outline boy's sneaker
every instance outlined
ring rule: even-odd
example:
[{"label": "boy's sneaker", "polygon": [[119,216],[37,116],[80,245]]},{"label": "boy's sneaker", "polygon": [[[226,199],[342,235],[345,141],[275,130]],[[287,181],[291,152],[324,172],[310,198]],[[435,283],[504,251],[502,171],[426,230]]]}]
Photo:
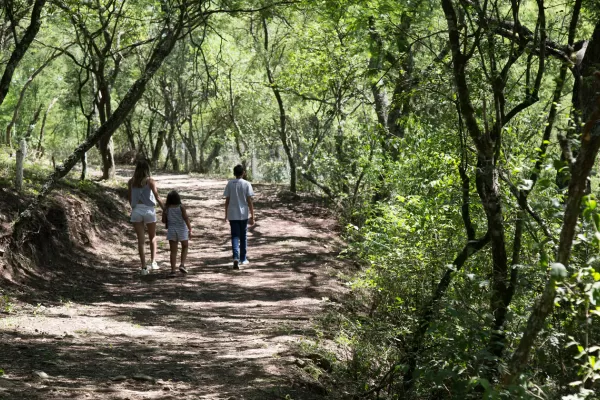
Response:
[{"label": "boy's sneaker", "polygon": [[243,261],[240,263],[243,265],[248,265],[249,263],[249,261],[247,259]]},{"label": "boy's sneaker", "polygon": [[239,260],[234,260],[233,263],[233,269],[235,270],[239,270]]},{"label": "boy's sneaker", "polygon": [[183,274],[187,274],[188,272],[186,268],[182,265],[179,266],[179,271],[183,273]]},{"label": "boy's sneaker", "polygon": [[159,268],[159,267],[156,261],[154,261],[148,265],[147,268],[151,270],[158,270]]},{"label": "boy's sneaker", "polygon": [[141,275],[144,276],[149,274],[149,272],[147,268],[143,268],[142,270],[141,268]]}]

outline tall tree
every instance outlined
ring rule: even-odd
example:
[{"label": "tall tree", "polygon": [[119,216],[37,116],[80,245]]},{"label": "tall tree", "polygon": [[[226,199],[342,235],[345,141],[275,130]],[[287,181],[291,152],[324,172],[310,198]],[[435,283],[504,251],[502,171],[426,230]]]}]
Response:
[{"label": "tall tree", "polygon": [[32,5],[31,10],[31,14],[29,20],[29,24],[23,33],[19,36],[20,25],[21,19],[26,9],[24,10],[16,7],[17,4],[22,5],[22,3],[11,0],[5,0],[3,6],[0,10],[5,19],[8,19],[10,32],[12,33],[12,39],[14,48],[8,61],[4,68],[2,76],[0,79],[0,107],[9,91],[13,76],[17,67],[39,31],[42,23],[42,12],[47,0],[35,0]]}]

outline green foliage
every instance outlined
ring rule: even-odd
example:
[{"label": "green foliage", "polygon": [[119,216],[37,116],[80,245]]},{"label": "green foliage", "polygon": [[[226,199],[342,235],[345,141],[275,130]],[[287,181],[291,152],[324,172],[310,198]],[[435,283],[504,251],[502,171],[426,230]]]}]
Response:
[{"label": "green foliage", "polygon": [[[266,7],[259,12],[223,12],[228,9],[259,7],[248,1],[202,3],[209,12],[184,34],[147,87],[137,106],[114,135],[115,154],[154,158],[156,168],[177,168],[203,173],[231,175],[231,166],[243,161],[254,181],[288,181],[294,164],[299,175],[298,189],[325,192],[337,207],[347,246],[342,255],[361,267],[345,278],[353,297],[342,310],[332,310],[323,321],[324,332],[333,332],[337,353],[310,348],[334,364],[331,372],[312,364],[308,372],[313,378],[327,383],[329,374],[352,394],[393,399],[532,399],[594,398],[599,389],[600,212],[596,171],[585,197],[568,261],[557,258],[568,192],[561,177],[573,174],[557,136],[564,135],[577,156],[580,144],[573,101],[573,79],[558,79],[565,59],[576,60],[577,54],[564,54],[574,2],[561,0],[506,2],[483,2],[488,9],[477,9],[479,2],[370,0],[310,1]],[[24,189],[37,194],[53,160],[60,164],[103,120],[98,106],[105,98],[98,88],[104,83],[111,100],[101,110],[112,113],[143,69],[163,26],[175,13],[165,2],[136,0],[124,2],[64,2],[48,4],[41,31],[17,69],[0,112],[1,133],[18,110],[11,143],[0,149],[0,185],[13,185],[16,140],[30,130]],[[556,288],[555,312],[545,320],[519,376],[509,383],[511,357],[518,347],[538,298],[547,287]],[[460,50],[472,56],[463,70],[466,88],[459,92],[444,4],[457,8]],[[590,39],[599,13],[594,2],[585,0],[574,39]],[[542,32],[539,5],[543,4],[545,32],[554,48],[540,64],[538,42]],[[78,182],[75,170],[66,185],[94,197],[98,186],[90,181]],[[19,95],[34,72],[57,48],[64,52],[33,79],[19,104]],[[514,18],[510,7],[519,3],[519,39],[503,23]],[[103,162],[96,148],[87,152],[90,169]],[[29,127],[38,108],[46,117],[43,135],[41,117]],[[556,85],[564,83],[558,101],[552,100]],[[464,90],[469,91],[468,108],[461,102]],[[481,242],[491,225],[490,242]],[[489,149],[481,144],[497,135]],[[533,90],[540,65],[539,90]],[[506,272],[497,265],[504,257]],[[505,115],[517,107],[510,121]],[[514,60],[502,77],[502,68]],[[544,138],[549,123],[554,129]],[[493,337],[502,345],[497,351]],[[471,108],[473,121],[466,121]]]}]

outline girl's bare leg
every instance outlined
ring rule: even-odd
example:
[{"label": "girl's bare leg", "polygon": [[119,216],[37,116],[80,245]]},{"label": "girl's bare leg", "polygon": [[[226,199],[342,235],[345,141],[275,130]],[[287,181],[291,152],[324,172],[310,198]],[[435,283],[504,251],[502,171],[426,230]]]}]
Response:
[{"label": "girl's bare leg", "polygon": [[178,243],[179,242],[170,240],[169,242],[170,248],[170,258],[171,270],[172,272],[176,272],[176,264],[178,247]]},{"label": "girl's bare leg", "polygon": [[145,234],[144,223],[142,222],[134,222],[133,225],[136,232],[137,237],[138,241],[138,250],[141,263],[142,269],[146,268],[145,259],[145,253],[144,249],[145,243]]},{"label": "girl's bare leg", "polygon": [[181,241],[182,246],[181,261],[181,265],[184,266],[186,261],[188,250],[188,240],[183,240],[185,241]]}]

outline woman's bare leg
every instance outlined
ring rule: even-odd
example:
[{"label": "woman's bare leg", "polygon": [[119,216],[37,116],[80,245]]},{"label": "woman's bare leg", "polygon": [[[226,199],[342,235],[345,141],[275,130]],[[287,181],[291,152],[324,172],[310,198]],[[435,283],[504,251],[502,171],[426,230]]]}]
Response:
[{"label": "woman's bare leg", "polygon": [[136,232],[137,237],[138,241],[138,250],[141,263],[142,269],[146,268],[145,259],[145,252],[144,248],[145,244],[145,234],[144,223],[142,222],[134,222],[133,225]]},{"label": "woman's bare leg", "polygon": [[151,262],[154,262],[156,259],[157,246],[156,231],[156,223],[149,223],[147,224],[148,234],[150,244]]}]

